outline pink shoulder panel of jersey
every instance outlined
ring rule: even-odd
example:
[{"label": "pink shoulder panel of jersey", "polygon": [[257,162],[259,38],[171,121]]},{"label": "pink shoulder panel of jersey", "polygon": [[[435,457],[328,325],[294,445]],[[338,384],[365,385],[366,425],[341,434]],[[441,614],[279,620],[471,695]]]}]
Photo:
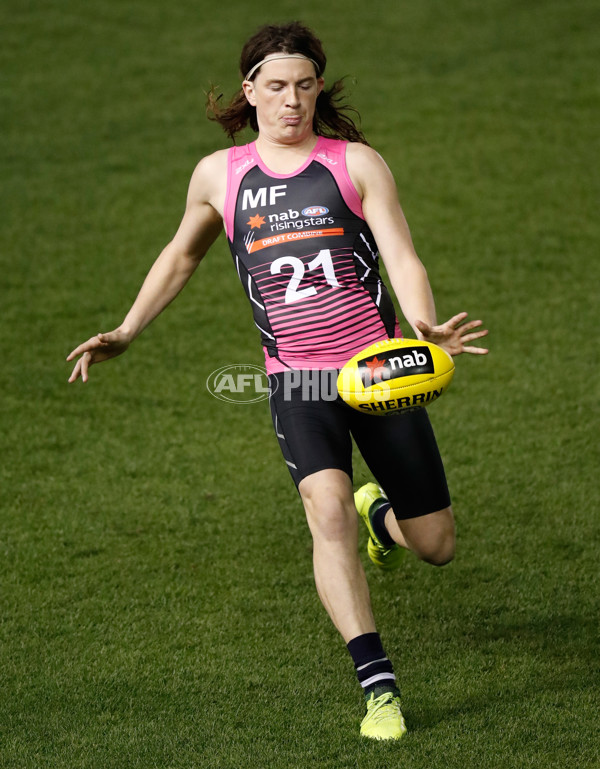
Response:
[{"label": "pink shoulder panel of jersey", "polygon": [[253,144],[238,146],[234,146],[229,149],[228,154],[227,187],[224,208],[224,221],[226,234],[229,240],[233,241],[233,231],[235,215],[235,207],[239,188],[246,171],[258,163],[258,159],[253,151]]},{"label": "pink shoulder panel of jersey", "polygon": [[320,137],[316,149],[315,159],[330,170],[334,177],[344,200],[352,212],[360,218],[364,219],[361,199],[348,173],[346,159],[347,142],[339,140]]}]

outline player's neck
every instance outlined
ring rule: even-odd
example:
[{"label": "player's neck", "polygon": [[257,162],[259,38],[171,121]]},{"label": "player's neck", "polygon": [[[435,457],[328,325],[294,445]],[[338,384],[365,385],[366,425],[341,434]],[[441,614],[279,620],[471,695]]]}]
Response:
[{"label": "player's neck", "polygon": [[255,142],[256,149],[265,165],[273,172],[283,174],[292,173],[303,165],[314,149],[319,137],[313,133],[301,141],[290,143],[283,143],[260,133]]}]

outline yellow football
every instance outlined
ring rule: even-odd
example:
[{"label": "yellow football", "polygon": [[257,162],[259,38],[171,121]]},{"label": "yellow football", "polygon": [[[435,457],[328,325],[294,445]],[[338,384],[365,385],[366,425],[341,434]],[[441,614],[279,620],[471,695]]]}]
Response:
[{"label": "yellow football", "polygon": [[388,415],[427,406],[442,395],[448,388],[452,380],[455,368],[452,357],[441,348],[433,343],[414,339],[394,338],[372,344],[350,359],[340,371],[337,381],[338,392],[343,400],[353,408],[366,413],[378,415]]}]

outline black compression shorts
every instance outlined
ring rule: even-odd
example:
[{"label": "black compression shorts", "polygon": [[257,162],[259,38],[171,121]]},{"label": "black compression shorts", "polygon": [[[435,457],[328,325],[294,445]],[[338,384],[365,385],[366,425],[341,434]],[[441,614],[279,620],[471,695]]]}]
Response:
[{"label": "black compression shorts", "polygon": [[[407,413],[381,416],[357,412],[331,393],[331,386],[323,388],[321,372],[310,372],[315,375],[296,387],[289,387],[289,372],[269,375],[271,391],[270,403],[273,422],[282,453],[296,486],[308,475],[324,469],[341,469],[352,479],[352,436],[373,475],[385,492],[398,519],[418,517],[446,508],[451,504],[442,461],[426,409],[420,408]],[[306,376],[309,372],[295,372]]]}]

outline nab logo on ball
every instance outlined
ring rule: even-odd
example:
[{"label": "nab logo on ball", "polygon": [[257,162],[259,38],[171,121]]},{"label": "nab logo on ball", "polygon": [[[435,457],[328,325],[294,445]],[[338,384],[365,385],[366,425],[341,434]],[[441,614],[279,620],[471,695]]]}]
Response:
[{"label": "nab logo on ball", "polygon": [[339,395],[349,406],[364,413],[381,415],[405,412],[427,406],[442,395],[450,385],[454,372],[454,363],[451,356],[435,344],[415,339],[387,339],[367,347],[348,361],[339,373],[337,383]]},{"label": "nab logo on ball", "polygon": [[377,356],[358,360],[357,364],[364,387],[370,387],[375,383],[403,377],[425,374],[433,374],[435,370],[431,351],[422,345],[418,347],[407,347],[391,350]]}]

